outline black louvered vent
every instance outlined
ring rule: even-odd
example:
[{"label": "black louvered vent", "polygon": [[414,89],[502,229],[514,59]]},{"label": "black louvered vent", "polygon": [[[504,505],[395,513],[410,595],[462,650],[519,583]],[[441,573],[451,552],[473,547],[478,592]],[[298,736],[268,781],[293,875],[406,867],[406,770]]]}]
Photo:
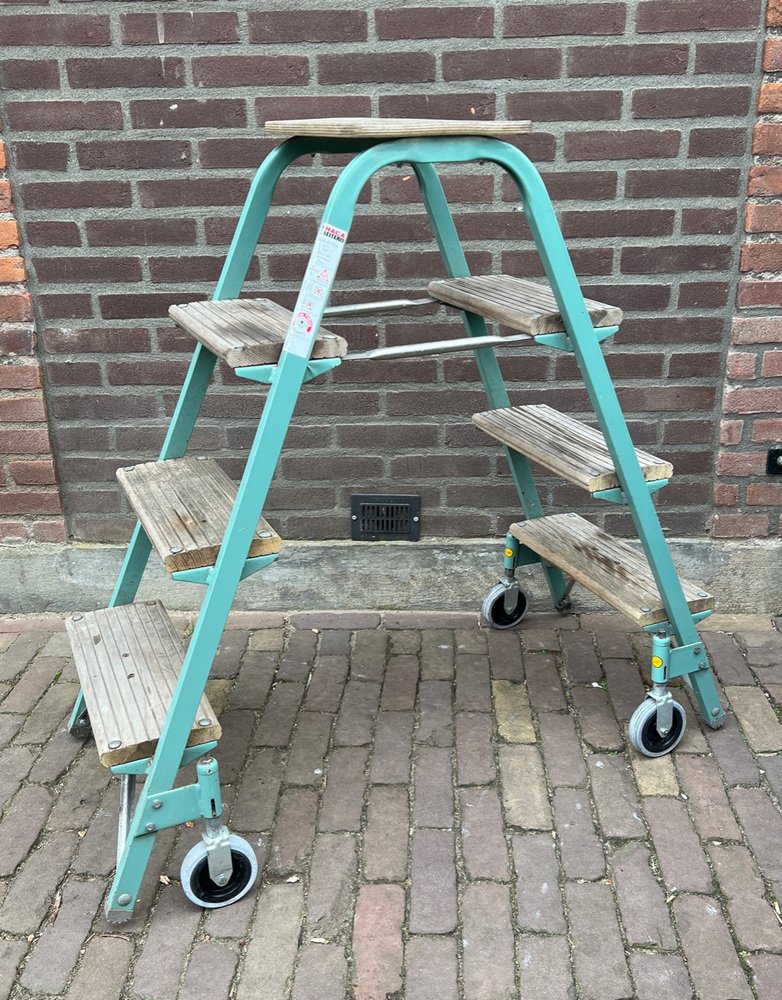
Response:
[{"label": "black louvered vent", "polygon": [[420,497],[416,495],[392,495],[354,494],[351,498],[352,539],[361,541],[402,540],[418,541],[420,524]]}]

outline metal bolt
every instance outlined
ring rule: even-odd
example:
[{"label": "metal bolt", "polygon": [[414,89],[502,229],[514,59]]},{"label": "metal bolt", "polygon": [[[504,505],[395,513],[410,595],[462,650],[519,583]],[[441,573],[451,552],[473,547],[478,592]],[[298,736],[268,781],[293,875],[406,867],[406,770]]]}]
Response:
[{"label": "metal bolt", "polygon": [[701,669],[705,669],[706,667],[706,663],[704,662],[699,662],[698,666],[700,670]]},{"label": "metal bolt", "polygon": [[206,456],[200,455],[202,456],[197,456],[197,461],[207,461],[207,456]]},{"label": "metal bolt", "polygon": [[120,895],[117,899],[117,904],[120,906],[128,906],[131,902],[131,896],[126,893]]},{"label": "metal bolt", "polygon": [[171,554],[179,554],[183,552],[183,548],[181,547],[170,547],[170,550],[169,550]]},{"label": "metal bolt", "polygon": [[157,828],[155,824],[153,823],[148,823],[145,828],[147,832],[155,832]]},{"label": "metal bolt", "polygon": [[693,652],[694,655],[698,655],[702,652],[701,647],[697,646],[698,647],[694,647]]},{"label": "metal bolt", "polygon": [[358,515],[354,514],[350,518],[354,521],[358,520]]},{"label": "metal bolt", "polygon": [[273,533],[269,531],[264,530],[259,533],[259,537],[264,538],[268,538],[272,537]]},{"label": "metal bolt", "polygon": [[120,748],[122,745],[122,740],[113,739],[108,744],[109,749],[113,749],[112,750]]},{"label": "metal bolt", "polygon": [[711,713],[712,717],[717,717],[720,713],[720,708],[716,707],[711,710]]},{"label": "metal bolt", "polygon": [[207,727],[211,725],[211,720],[208,718],[202,718],[198,720],[198,725],[201,727]]},{"label": "metal bolt", "polygon": [[708,597],[708,596],[707,592],[703,591],[698,591],[697,594],[698,597],[704,598]]},{"label": "metal bolt", "polygon": [[74,614],[71,619],[73,621],[79,621],[83,620],[83,615],[79,614]]},{"label": "metal bolt", "polygon": [[162,800],[155,800],[152,804],[152,808],[156,810],[160,809],[161,808],[163,804]]},{"label": "metal bolt", "polygon": [[651,608],[645,606],[640,608],[641,613],[649,613],[651,610]]},{"label": "metal bolt", "polygon": [[416,523],[420,521],[420,519],[418,516],[414,516],[412,519],[414,523]]}]

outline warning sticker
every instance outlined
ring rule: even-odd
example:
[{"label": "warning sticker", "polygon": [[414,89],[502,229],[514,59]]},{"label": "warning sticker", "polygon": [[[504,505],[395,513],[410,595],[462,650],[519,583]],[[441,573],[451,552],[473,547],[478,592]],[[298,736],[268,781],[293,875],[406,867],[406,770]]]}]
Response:
[{"label": "warning sticker", "polygon": [[293,313],[293,318],[286,337],[284,348],[286,352],[309,358],[318,327],[319,327],[348,233],[331,225],[324,224],[321,228],[315,242],[302,285]]}]

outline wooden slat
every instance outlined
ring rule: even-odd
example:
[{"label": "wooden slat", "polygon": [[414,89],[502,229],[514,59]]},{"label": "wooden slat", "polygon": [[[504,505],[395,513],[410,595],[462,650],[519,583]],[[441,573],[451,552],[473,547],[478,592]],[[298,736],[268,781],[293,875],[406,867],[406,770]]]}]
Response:
[{"label": "wooden slat", "polygon": [[[492,410],[474,414],[472,418],[473,423],[492,437],[540,464],[544,467],[591,492],[619,487],[620,483],[603,435],[597,430],[544,404],[538,404]],[[636,456],[646,482],[669,478],[673,475],[673,466],[637,448]]]},{"label": "wooden slat", "polygon": [[[207,458],[184,458],[142,464],[117,470],[117,477],[154,547],[169,572],[214,565],[235,501],[237,487],[214,460]],[[272,554],[280,551],[283,542],[265,519],[261,517],[249,551],[250,557]]]},{"label": "wooden slat", "polygon": [[[101,763],[106,767],[146,758],[154,754],[184,657],[181,641],[160,602],[152,601],[74,615],[65,622]],[[192,746],[219,739],[221,727],[205,695],[200,701],[187,745]]]},{"label": "wooden slat", "polygon": [[[474,276],[433,281],[428,286],[429,295],[443,302],[473,312],[510,327],[534,335],[564,331],[565,327],[550,285],[506,275],[491,276]],[[604,327],[620,324],[623,312],[616,307],[585,298],[585,304],[594,327]]]},{"label": "wooden slat", "polygon": [[[276,363],[279,359],[292,315],[290,311],[267,299],[239,299],[233,300],[198,302],[170,306],[169,313],[175,323],[193,336],[233,368]],[[315,359],[341,357],[347,352],[347,343],[342,337],[321,328],[315,341],[311,357]]]},{"label": "wooden slat", "polygon": [[[654,579],[645,557],[623,541],[613,537],[574,513],[547,516],[512,524],[509,530],[520,542],[563,571],[642,627],[667,620],[667,615]],[[714,608],[714,598],[693,584],[681,580],[687,602],[692,614]]]},{"label": "wooden slat", "polygon": [[527,133],[531,128],[531,121],[495,121],[389,118],[384,119],[366,118],[323,118],[319,119],[280,120],[265,121],[264,127],[266,134],[273,136],[299,136],[349,138],[377,138],[386,139],[428,136],[486,136],[493,137],[512,136]]}]

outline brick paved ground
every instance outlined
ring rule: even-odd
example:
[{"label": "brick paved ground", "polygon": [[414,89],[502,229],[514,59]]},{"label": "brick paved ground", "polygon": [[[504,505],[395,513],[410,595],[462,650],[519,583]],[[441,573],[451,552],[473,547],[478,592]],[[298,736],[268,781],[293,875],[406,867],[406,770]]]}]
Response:
[{"label": "brick paved ground", "polygon": [[780,997],[782,930],[775,902],[782,892],[782,724],[782,636],[764,618],[723,619],[704,634],[732,713],[722,731],[703,731],[690,710],[689,734],[674,757],[642,760],[626,747],[626,721],[642,695],[646,640],[614,616],[531,617],[518,633],[481,630],[468,615],[326,613],[235,618],[216,665],[211,693],[226,732],[219,753],[232,829],[256,844],[264,868],[258,889],[235,906],[205,914],[189,905],[178,886],[179,863],[198,833],[186,828],[159,836],[134,919],[118,928],[105,924],[101,905],[111,871],[117,788],[92,749],[63,732],[64,717],[77,689],[65,636],[55,618],[0,622],[0,1000],[57,995],[80,1000],[234,998],[238,1000],[498,1000],[508,998],[769,1000]]}]

